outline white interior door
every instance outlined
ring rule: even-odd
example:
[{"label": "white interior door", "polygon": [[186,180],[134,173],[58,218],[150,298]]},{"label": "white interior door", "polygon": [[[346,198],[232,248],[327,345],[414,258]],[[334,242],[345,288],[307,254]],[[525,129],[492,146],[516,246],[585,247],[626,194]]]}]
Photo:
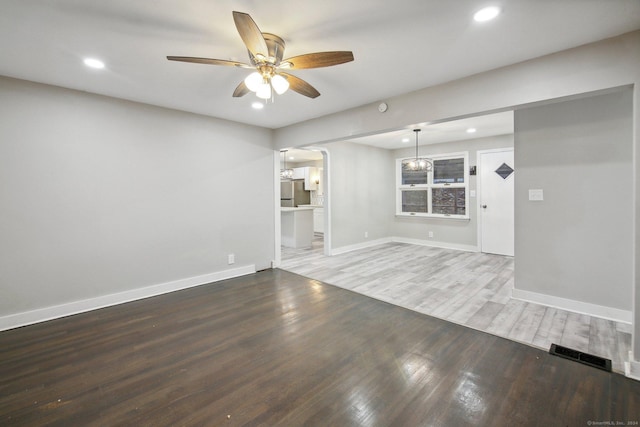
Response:
[{"label": "white interior door", "polygon": [[515,168],[513,148],[479,153],[479,187],[480,243],[482,252],[512,256],[514,255],[514,172]]}]

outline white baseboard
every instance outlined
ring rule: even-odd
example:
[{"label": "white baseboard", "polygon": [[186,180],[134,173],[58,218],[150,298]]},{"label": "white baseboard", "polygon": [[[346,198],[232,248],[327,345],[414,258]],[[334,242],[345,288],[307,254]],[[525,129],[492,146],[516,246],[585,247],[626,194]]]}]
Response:
[{"label": "white baseboard", "polygon": [[[578,313],[616,321],[628,324],[632,324],[632,311],[623,310],[554,296],[517,289],[512,289],[512,298]],[[419,245],[472,252],[480,252],[477,246],[399,237],[389,237],[337,248],[332,250],[331,255],[337,255],[378,245],[393,242]]]},{"label": "white baseboard", "polygon": [[458,250],[472,252],[480,252],[477,246],[459,244],[427,240],[415,239],[400,237],[388,237],[341,247],[333,249],[332,248],[331,255],[337,255],[357,250],[363,249],[382,244],[394,242],[441,248]]},{"label": "white baseboard", "polygon": [[367,248],[378,245],[392,242],[392,238],[381,238],[383,239],[378,239],[360,243],[331,249],[331,256],[345,253],[353,251]]},{"label": "white baseboard", "polygon": [[640,362],[634,360],[633,351],[629,351],[629,360],[625,362],[625,375],[630,378],[640,381]]},{"label": "white baseboard", "polygon": [[133,301],[175,291],[244,275],[255,273],[255,264],[241,267],[174,281],[102,296],[29,311],[0,317],[0,331],[6,330],[81,313],[97,309]]},{"label": "white baseboard", "polygon": [[579,313],[624,323],[631,324],[632,320],[632,312],[624,310],[578,301],[539,293],[517,289],[512,289],[512,298],[535,303],[572,312]]},{"label": "white baseboard", "polygon": [[464,251],[471,252],[479,252],[479,248],[476,246],[460,244],[427,240],[407,238],[401,237],[392,237],[392,241],[395,242],[411,244],[441,248],[446,249],[451,249]]}]

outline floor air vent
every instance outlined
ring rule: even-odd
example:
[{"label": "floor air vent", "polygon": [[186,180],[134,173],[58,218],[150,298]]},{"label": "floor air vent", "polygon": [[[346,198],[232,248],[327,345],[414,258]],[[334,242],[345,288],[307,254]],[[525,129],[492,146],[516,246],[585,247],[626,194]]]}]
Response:
[{"label": "floor air vent", "polygon": [[610,372],[612,371],[611,360],[575,350],[555,344],[551,344],[549,351],[550,354],[571,360],[590,366]]}]

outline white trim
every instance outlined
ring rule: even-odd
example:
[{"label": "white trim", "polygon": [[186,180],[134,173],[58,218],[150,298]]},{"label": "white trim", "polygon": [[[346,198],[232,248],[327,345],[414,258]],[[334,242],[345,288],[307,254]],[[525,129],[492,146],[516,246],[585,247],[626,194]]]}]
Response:
[{"label": "white trim", "polygon": [[583,314],[624,323],[631,324],[632,320],[632,312],[615,308],[574,300],[559,297],[518,289],[512,289],[512,298],[528,302],[530,302],[581,314]]},{"label": "white trim", "polygon": [[[469,177],[469,151],[460,151],[462,152],[445,153],[428,156],[427,157],[433,161],[442,160],[463,158],[463,175],[464,183],[433,183],[434,177],[434,170],[428,171],[427,183],[423,184],[402,184],[402,161],[411,157],[396,158],[395,177],[396,175],[396,187],[395,216],[400,217],[435,218],[442,219],[457,219],[470,220],[469,206],[470,208],[469,193],[470,186]],[[465,194],[465,215],[445,214],[434,214],[432,205],[433,201],[433,190],[441,188],[464,188]],[[402,193],[405,191],[427,191],[427,197],[428,213],[414,212],[406,212],[402,211]]]},{"label": "white trim", "polygon": [[274,228],[275,232],[274,241],[274,259],[271,264],[272,268],[276,268],[280,266],[282,261],[281,254],[281,203],[280,199],[281,197],[280,163],[281,153],[279,150],[273,152],[274,171],[275,171],[273,179],[274,179]]},{"label": "white trim", "polygon": [[383,238],[345,246],[337,248],[331,250],[331,256],[342,254],[349,252],[367,248],[383,244],[393,242],[392,238]]},{"label": "white trim", "polygon": [[415,215],[403,213],[404,214],[395,214],[396,218],[408,219],[412,218],[419,219],[446,219],[448,223],[448,221],[464,221],[469,222],[472,218],[469,216],[463,216],[455,215],[447,216],[439,214],[436,215],[415,213]]},{"label": "white trim", "polygon": [[324,189],[323,197],[324,219],[323,246],[323,252],[325,256],[331,256],[332,235],[331,210],[331,185],[330,170],[331,166],[330,157],[330,151],[326,147],[316,146],[303,147],[308,150],[318,151],[322,153],[323,157],[323,191]]},{"label": "white trim", "polygon": [[[323,157],[323,184],[324,192],[323,196],[324,218],[323,246],[324,256],[331,256],[332,235],[331,216],[331,193],[330,170],[330,153],[327,148],[318,146],[306,146],[299,149],[318,151],[322,153]],[[275,236],[274,261],[272,261],[272,268],[280,267],[282,261],[281,254],[281,221],[280,198],[280,149],[274,152],[274,180],[274,184],[277,189],[274,193],[275,197],[274,203],[276,212],[275,215]]]},{"label": "white trim", "polygon": [[198,276],[126,291],[68,303],[0,317],[0,331],[12,329],[19,327],[77,314],[106,307],[125,303],[188,288],[254,273],[256,272],[255,264]]},{"label": "white trim", "polygon": [[630,378],[640,381],[640,362],[634,360],[633,351],[629,351],[629,360],[624,362],[625,370],[625,375]]},{"label": "white trim", "polygon": [[401,237],[393,237],[392,242],[405,243],[447,249],[451,249],[464,251],[469,252],[479,252],[479,248],[477,246],[444,242],[435,241],[418,239],[407,238]]}]

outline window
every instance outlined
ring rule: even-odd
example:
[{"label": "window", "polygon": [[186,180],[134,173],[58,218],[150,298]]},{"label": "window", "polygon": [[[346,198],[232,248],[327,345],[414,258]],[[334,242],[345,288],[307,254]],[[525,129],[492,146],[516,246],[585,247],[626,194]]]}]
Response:
[{"label": "window", "polygon": [[402,168],[402,159],[397,159],[397,203],[396,214],[406,216],[461,218],[468,219],[468,152],[429,156],[433,161],[433,167],[431,172],[406,170]]},{"label": "window", "polygon": [[433,184],[452,183],[464,183],[465,158],[450,158],[452,159],[434,160],[433,173]]}]

